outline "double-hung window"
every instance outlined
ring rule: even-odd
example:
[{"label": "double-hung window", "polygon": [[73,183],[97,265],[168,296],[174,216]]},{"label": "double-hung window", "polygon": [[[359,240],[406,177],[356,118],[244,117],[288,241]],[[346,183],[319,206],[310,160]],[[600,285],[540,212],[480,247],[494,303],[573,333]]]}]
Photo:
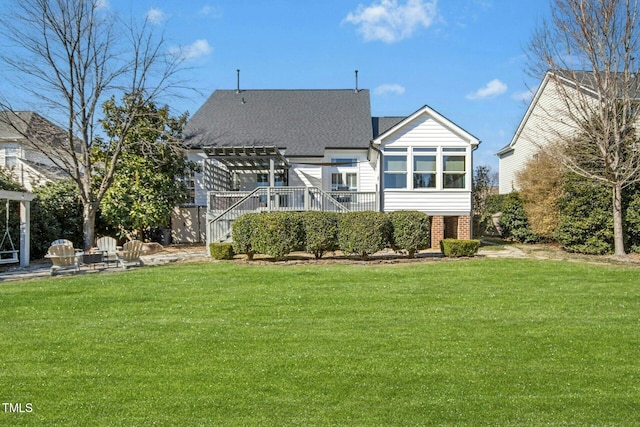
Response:
[{"label": "double-hung window", "polygon": [[443,170],[442,174],[443,178],[443,189],[462,189],[466,188],[466,148],[443,148]]},{"label": "double-hung window", "polygon": [[384,150],[383,162],[384,164],[384,187],[391,189],[407,189],[407,148],[388,148]]},{"label": "double-hung window", "polygon": [[436,188],[437,164],[437,148],[413,148],[413,189],[424,188]]}]

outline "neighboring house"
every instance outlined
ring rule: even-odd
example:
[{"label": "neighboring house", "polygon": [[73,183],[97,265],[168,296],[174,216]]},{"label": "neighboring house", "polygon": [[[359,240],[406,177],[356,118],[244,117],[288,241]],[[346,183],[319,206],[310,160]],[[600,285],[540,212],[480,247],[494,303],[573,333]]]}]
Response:
[{"label": "neighboring house", "polygon": [[192,196],[191,204],[175,211],[173,222],[173,241],[197,241],[204,234],[208,243],[230,239],[232,220],[247,212],[275,210],[293,211],[316,210],[340,211],[373,210],[388,212],[398,210],[419,210],[432,216],[432,245],[436,248],[443,237],[471,238],[473,151],[480,141],[426,105],[407,117],[371,117],[369,90],[218,90],[213,93],[185,126],[185,139],[191,149],[189,157],[202,165],[202,171],[188,180]]},{"label": "neighboring house", "polygon": [[0,166],[11,170],[16,180],[28,190],[32,191],[34,187],[66,177],[62,170],[58,168],[40,151],[32,145],[36,143],[57,144],[66,132],[38,114],[30,111],[16,112],[0,111]]},{"label": "neighboring house", "polygon": [[[496,153],[499,158],[499,193],[504,194],[520,189],[517,180],[517,173],[525,168],[528,162],[536,159],[539,152],[553,142],[569,138],[580,130],[575,122],[582,117],[586,121],[589,111],[593,111],[597,98],[594,88],[592,73],[583,71],[571,71],[558,70],[547,72],[526,111],[512,139],[509,144]],[[576,87],[575,81],[581,82]]]}]

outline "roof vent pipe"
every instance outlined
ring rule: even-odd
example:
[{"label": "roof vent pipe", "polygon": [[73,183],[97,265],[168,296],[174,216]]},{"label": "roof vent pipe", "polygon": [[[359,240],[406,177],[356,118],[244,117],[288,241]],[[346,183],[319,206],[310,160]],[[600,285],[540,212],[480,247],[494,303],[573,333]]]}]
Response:
[{"label": "roof vent pipe", "polygon": [[357,94],[359,90],[358,89],[358,70],[355,70],[355,91]]},{"label": "roof vent pipe", "polygon": [[240,93],[240,69],[237,69],[237,88],[236,93]]}]

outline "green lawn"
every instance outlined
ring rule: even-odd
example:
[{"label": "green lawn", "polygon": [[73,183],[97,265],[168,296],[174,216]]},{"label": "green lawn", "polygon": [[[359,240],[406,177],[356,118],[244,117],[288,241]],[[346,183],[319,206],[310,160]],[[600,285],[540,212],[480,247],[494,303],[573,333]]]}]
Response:
[{"label": "green lawn", "polygon": [[531,260],[476,259],[385,265],[254,265],[228,263],[192,264],[141,268],[115,274],[91,274],[0,284],[1,347],[0,403],[30,404],[31,412],[16,413],[0,406],[0,425],[149,426],[282,425],[401,425],[563,425],[630,426],[640,424],[640,268]]}]

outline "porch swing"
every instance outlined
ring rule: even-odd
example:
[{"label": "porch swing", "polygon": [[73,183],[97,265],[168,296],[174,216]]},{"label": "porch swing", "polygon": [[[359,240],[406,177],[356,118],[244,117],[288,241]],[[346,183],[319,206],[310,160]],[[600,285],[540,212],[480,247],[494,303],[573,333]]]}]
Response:
[{"label": "porch swing", "polygon": [[[5,210],[6,215],[5,224],[5,231],[1,242],[0,243],[0,264],[6,264],[15,263],[19,262],[18,252],[15,248],[9,229],[9,199],[6,199],[6,206]],[[11,249],[5,248],[5,243],[6,241]]]}]

